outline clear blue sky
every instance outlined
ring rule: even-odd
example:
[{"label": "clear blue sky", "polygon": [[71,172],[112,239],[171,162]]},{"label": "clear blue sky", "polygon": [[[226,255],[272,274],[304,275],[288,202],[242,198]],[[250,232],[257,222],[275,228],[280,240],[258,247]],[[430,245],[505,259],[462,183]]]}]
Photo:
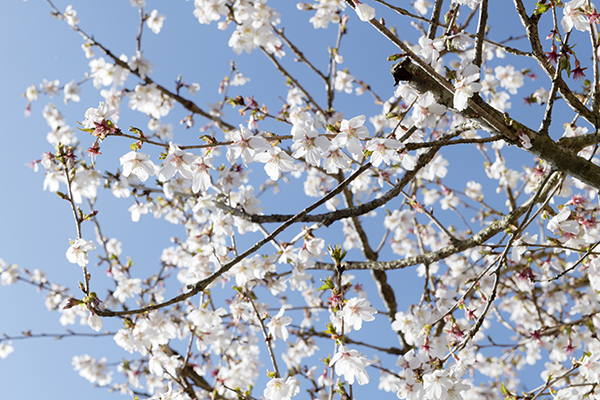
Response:
[{"label": "clear blue sky", "polygon": [[[34,173],[24,164],[53,148],[44,140],[49,129],[40,113],[44,105],[53,101],[72,126],[84,118],[85,109],[96,106],[101,98],[88,81],[83,87],[82,102],[64,106],[61,97],[50,99],[43,97],[33,104],[31,117],[24,119],[25,99],[20,96],[30,84],[39,85],[43,79],[59,79],[62,85],[73,79],[80,80],[89,69],[81,48],[82,39],[63,22],[53,19],[49,14],[50,8],[42,0],[9,0],[3,2],[3,11],[0,15],[0,51],[2,55],[0,89],[1,150],[0,165],[4,182],[0,205],[0,256],[4,261],[31,270],[38,268],[47,272],[50,280],[67,285],[75,293],[77,283],[81,278],[81,269],[67,262],[65,255],[69,239],[77,237],[69,206],[54,194],[42,191],[43,173]],[[155,8],[167,16],[163,30],[158,37],[146,29],[143,39],[144,55],[154,63],[152,78],[170,88],[180,72],[186,82],[198,82],[202,88],[194,99],[202,108],[220,98],[216,93],[218,83],[227,73],[230,60],[235,60],[241,72],[252,79],[248,85],[236,91],[242,95],[255,94],[260,103],[279,105],[277,96],[286,96],[284,80],[260,52],[236,56],[227,45],[231,29],[225,32],[199,24],[192,14],[193,2],[148,0],[147,12]],[[97,358],[105,356],[115,363],[124,355],[109,337],[105,338],[32,339],[12,342],[16,351],[0,363],[0,380],[3,399],[25,399],[43,398],[49,400],[84,398],[90,400],[127,397],[110,395],[103,389],[94,389],[71,368],[71,357],[86,353]],[[107,192],[102,192],[98,205],[105,235],[118,236],[124,241],[124,253],[131,256],[137,264],[155,268],[162,248],[169,246],[169,237],[184,234],[173,226],[147,217],[132,225],[127,209],[133,200],[116,200]],[[131,56],[135,50],[135,36],[139,23],[137,12],[126,0],[82,1],[58,1],[54,2],[61,11],[70,3],[77,10],[82,28],[115,53]],[[352,14],[353,22],[340,50],[353,75],[368,82],[385,100],[394,93],[386,57],[398,51],[373,31],[356,29],[356,16]],[[14,336],[27,329],[37,333],[64,333],[64,328],[58,322],[59,314],[46,312],[42,296],[32,286],[22,284],[0,287],[0,332]],[[305,54],[325,70],[326,46],[334,43],[336,30],[315,31],[307,21],[311,14],[295,12],[295,0],[270,1],[272,6],[281,8],[286,33],[300,43]],[[361,114],[372,115],[378,111],[366,94],[362,98],[338,93],[346,118]],[[198,134],[197,128],[187,132],[180,128],[178,120],[186,115],[178,106],[168,120],[176,127],[176,143],[191,143]],[[458,175],[457,186],[471,179],[487,181],[483,170],[475,171],[455,162],[448,173]],[[126,152],[127,143],[106,144],[105,167],[114,169],[120,156]],[[292,55],[288,50],[287,60],[291,70],[309,77],[305,83],[322,97],[322,84],[302,65],[289,62]],[[267,203],[272,211],[287,212],[282,203],[298,211],[309,203],[293,204],[293,191],[287,190],[275,202]],[[146,127],[146,119],[123,108],[121,119],[125,125]],[[511,115],[530,113],[532,109],[521,108],[520,99],[528,93],[523,89],[523,95],[514,99]],[[227,121],[243,122],[232,109],[226,108]],[[396,26],[403,31],[408,20],[397,16]],[[105,320],[105,329],[117,330],[120,324]],[[87,326],[70,326],[74,331],[92,333]],[[457,162],[462,154],[449,152],[447,158]],[[510,35],[506,32],[496,30],[498,41]],[[400,299],[400,310],[411,304]],[[93,231],[87,230],[83,235],[93,239]],[[406,28],[407,34],[414,38],[414,29]],[[530,86],[534,90],[545,82],[538,82]],[[101,271],[96,270],[94,276],[100,279]],[[197,126],[204,122],[197,118]],[[377,299],[374,291],[370,299]]]}]

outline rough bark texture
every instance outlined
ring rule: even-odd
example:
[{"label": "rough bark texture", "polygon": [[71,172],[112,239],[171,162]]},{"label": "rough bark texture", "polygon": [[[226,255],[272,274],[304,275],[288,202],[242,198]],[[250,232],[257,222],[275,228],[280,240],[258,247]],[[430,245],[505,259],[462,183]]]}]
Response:
[{"label": "rough bark texture", "polygon": [[[600,190],[600,167],[572,152],[567,148],[563,147],[552,140],[549,136],[538,133],[522,124],[513,122],[510,127],[506,116],[486,103],[482,98],[475,94],[469,101],[469,105],[464,111],[455,111],[464,117],[479,123],[482,128],[493,135],[499,134],[504,136],[507,143],[517,146],[537,156],[545,161],[555,169],[566,173],[595,188]],[[421,93],[431,91],[439,104],[452,108],[454,95],[451,91],[442,86],[427,72],[407,58],[406,58],[392,66],[392,73],[397,82],[404,81]],[[531,142],[531,148],[525,148],[518,140],[518,134],[515,127],[528,136]]]}]

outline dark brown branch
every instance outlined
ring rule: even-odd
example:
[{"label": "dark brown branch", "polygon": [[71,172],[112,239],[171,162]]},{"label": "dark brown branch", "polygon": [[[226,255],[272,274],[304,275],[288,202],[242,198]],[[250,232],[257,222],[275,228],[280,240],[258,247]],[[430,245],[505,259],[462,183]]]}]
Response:
[{"label": "dark brown branch", "polygon": [[481,68],[482,58],[483,43],[484,39],[487,25],[488,11],[488,0],[483,0],[480,5],[480,12],[477,32],[475,48],[475,56],[473,64]]},{"label": "dark brown branch", "polygon": [[443,0],[436,0],[433,7],[432,11],[432,15],[430,20],[430,24],[428,34],[428,38],[432,40],[435,39],[436,35],[437,28],[439,24],[439,18],[441,13],[441,9],[443,2]]},{"label": "dark brown branch", "polygon": [[286,77],[291,80],[292,83],[302,91],[309,101],[317,110],[321,112],[322,115],[326,115],[322,109],[310,94],[295,78],[291,76],[285,68],[279,63],[274,55],[270,53],[264,48],[262,46],[260,47],[263,52],[273,63],[279,72]]},{"label": "dark brown branch", "polygon": [[[515,121],[509,119],[481,99],[478,95],[473,95],[466,110],[456,111],[463,116],[480,123],[485,130],[494,135],[504,135],[508,143],[516,145],[548,162],[555,169],[568,174],[591,186],[600,189],[600,167],[558,145],[549,136],[541,134]],[[405,59],[397,64],[396,72],[413,87],[421,93],[433,92],[437,102],[449,108],[453,107],[453,90],[444,85],[439,84],[441,78],[433,70],[434,75],[429,71],[421,66],[416,64],[409,59]],[[515,126],[520,133],[527,135],[531,142],[531,147],[528,149],[522,146],[517,140],[518,135],[515,130]]]}]

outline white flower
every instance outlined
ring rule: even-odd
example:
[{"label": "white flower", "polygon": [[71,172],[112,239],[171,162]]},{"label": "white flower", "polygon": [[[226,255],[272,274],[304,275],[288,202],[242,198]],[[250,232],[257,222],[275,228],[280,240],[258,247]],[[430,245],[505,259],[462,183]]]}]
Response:
[{"label": "white flower", "polygon": [[422,48],[418,54],[423,57],[425,62],[429,64],[435,63],[439,57],[440,53],[444,48],[444,44],[443,40],[439,39],[430,39],[426,36],[422,36],[419,40],[419,44]]},{"label": "white flower", "polygon": [[127,278],[123,278],[118,281],[117,287],[113,293],[113,297],[119,301],[119,302],[124,303],[127,298],[132,298],[136,295],[139,295],[142,291],[142,280],[138,278],[133,278],[129,279]]},{"label": "white flower", "polygon": [[270,149],[270,147],[266,139],[260,136],[255,136],[250,129],[247,128],[240,124],[240,129],[232,132],[230,136],[233,143],[227,147],[227,159],[232,165],[241,156],[243,162],[246,166],[254,160],[254,155],[258,152]]},{"label": "white flower", "polygon": [[170,143],[168,154],[163,163],[163,168],[158,171],[157,176],[159,180],[163,182],[168,180],[174,176],[177,171],[184,178],[190,180],[193,178],[193,172],[192,165],[196,159],[197,156],[180,149],[177,145]]},{"label": "white flower", "polygon": [[39,96],[39,92],[36,86],[34,85],[29,85],[31,86],[27,87],[25,94],[25,96],[29,102],[36,100],[38,100]]},{"label": "white flower", "polygon": [[251,80],[249,79],[251,78],[244,77],[241,72],[237,72],[234,76],[230,83],[231,86],[240,86],[244,85]]},{"label": "white flower", "polygon": [[340,170],[344,171],[348,170],[351,160],[349,156],[338,148],[331,146],[329,150],[323,154],[324,162],[324,166],[327,172],[335,174]]},{"label": "white flower", "polygon": [[[101,124],[104,120],[108,120],[116,114],[117,110],[104,102],[99,102],[99,106],[96,108],[89,108],[85,113],[85,119],[81,124],[87,129],[96,129],[96,123]],[[78,100],[72,99],[75,101],[80,101]],[[66,93],[65,96],[66,99]]]},{"label": "white flower", "polygon": [[294,159],[277,147],[271,147],[268,152],[261,153],[255,156],[256,161],[266,163],[264,168],[270,179],[274,181],[278,180],[281,175],[281,172],[286,172],[293,171],[295,168]]},{"label": "white flower", "polygon": [[416,0],[413,4],[413,6],[418,13],[423,16],[427,13],[427,9],[432,6],[432,2],[425,0]]},{"label": "white flower", "polygon": [[569,207],[563,207],[560,213],[555,216],[551,219],[547,225],[548,229],[555,233],[558,231],[569,233],[575,235],[579,235],[579,223],[574,220],[567,220],[571,215],[571,211]]},{"label": "white flower", "polygon": [[75,102],[79,102],[80,98],[79,93],[81,93],[81,89],[78,85],[73,79],[72,81],[66,84],[63,90],[64,98],[64,103],[66,104],[71,100]]},{"label": "white flower", "polygon": [[483,200],[482,185],[474,181],[470,181],[466,184],[467,188],[465,190],[465,194],[470,198],[478,201]]},{"label": "white flower", "polygon": [[304,157],[305,161],[314,166],[319,166],[322,157],[322,153],[327,151],[330,145],[329,141],[326,137],[318,135],[318,131],[314,127],[314,121],[311,117],[300,121],[292,127],[291,133],[292,133],[294,142],[292,146],[293,153],[292,156],[296,158]]},{"label": "white flower", "polygon": [[9,354],[13,352],[14,351],[14,347],[11,344],[13,343],[9,341],[10,342],[4,343],[0,343],[0,358],[3,359],[7,358]]},{"label": "white flower", "polygon": [[[7,265],[5,270],[0,274],[0,281],[2,285],[11,285],[16,283],[19,277],[19,273],[18,268],[16,264],[10,265],[11,264]],[[0,269],[2,266],[2,261],[0,258]]]},{"label": "white flower", "polygon": [[343,375],[345,380],[350,384],[354,384],[354,380],[357,380],[358,384],[363,385],[369,382],[369,376],[366,371],[365,367],[372,364],[374,361],[369,360],[356,350],[351,350],[344,346],[340,346],[337,353],[332,358],[329,365],[331,368],[335,363],[335,371],[338,376]]},{"label": "white flower", "polygon": [[424,375],[423,380],[423,386],[425,390],[427,397],[433,400],[440,400],[445,399],[447,394],[448,390],[454,386],[452,380],[448,378],[448,373],[444,370],[435,370],[434,372]]},{"label": "white flower", "polygon": [[582,376],[587,380],[591,382],[596,384],[600,382],[600,364],[598,361],[600,358],[600,353],[595,352],[589,355],[585,355],[581,362],[579,369]]},{"label": "white flower", "polygon": [[342,120],[339,132],[332,142],[335,147],[340,148],[345,146],[348,151],[357,158],[359,158],[363,151],[361,140],[365,140],[369,135],[369,130],[364,126],[365,118],[364,114],[348,120]]},{"label": "white flower", "polygon": [[102,327],[103,326],[102,322],[100,318],[97,314],[91,312],[88,318],[88,325],[94,330],[98,332]]},{"label": "white flower", "polygon": [[150,29],[157,35],[160,31],[163,25],[163,23],[166,18],[167,17],[161,14],[158,14],[158,12],[155,8],[151,13],[147,20],[147,24]]},{"label": "white flower", "polygon": [[375,167],[377,167],[383,162],[388,165],[393,161],[397,162],[401,161],[397,151],[405,146],[402,143],[393,139],[373,138],[368,143],[366,149],[372,152],[370,160],[371,164]]},{"label": "white flower", "polygon": [[529,137],[525,132],[521,131],[520,130],[519,136],[519,140],[523,147],[527,149],[533,148]]},{"label": "white flower", "polygon": [[137,51],[135,55],[131,57],[130,61],[127,63],[131,70],[132,71],[136,71],[142,79],[145,79],[148,74],[152,73],[151,64],[149,60],[146,59],[140,51]]},{"label": "white flower", "polygon": [[54,96],[59,94],[59,87],[60,83],[59,80],[48,81],[47,79],[43,79],[43,81],[41,85],[40,83],[40,88],[41,92],[47,95],[51,98]]},{"label": "white flower", "polygon": [[415,105],[412,116],[415,124],[418,128],[428,127],[433,128],[437,121],[437,116],[444,114],[447,109],[442,105],[436,103],[433,92],[429,91],[422,95]]},{"label": "white flower", "polygon": [[574,28],[580,31],[584,31],[588,30],[590,25],[588,20],[584,12],[584,8],[587,4],[587,0],[572,0],[564,5],[563,12],[564,15],[561,21],[562,27],[565,33],[569,32]]},{"label": "white flower", "polygon": [[524,85],[524,74],[517,70],[511,65],[505,66],[497,66],[494,70],[496,79],[500,81],[500,85],[504,88],[508,90],[512,94],[516,94],[518,89]]},{"label": "white flower", "polygon": [[473,94],[481,89],[482,85],[476,81],[480,77],[479,68],[471,63],[463,67],[459,72],[460,77],[455,84],[454,107],[459,111],[466,110],[468,103],[468,99],[473,96]]},{"label": "white flower", "polygon": [[75,371],[79,371],[79,375],[90,382],[99,386],[107,386],[111,381],[112,377],[112,373],[108,368],[106,364],[106,358],[104,358],[97,360],[86,354],[81,356],[73,356],[72,363]]},{"label": "white flower", "polygon": [[353,76],[344,71],[338,70],[336,73],[334,84],[335,90],[339,92],[344,91],[349,94],[353,92],[353,87],[352,83],[355,79]]},{"label": "white flower", "polygon": [[281,400],[285,398],[288,393],[288,388],[286,384],[283,379],[279,378],[274,378],[269,381],[266,388],[262,394],[269,400]]},{"label": "white flower", "polygon": [[209,153],[205,158],[197,157],[193,164],[194,170],[194,175],[193,180],[192,189],[194,193],[202,192],[206,192],[210,187],[212,183],[210,174],[209,170],[213,168],[212,164],[213,158]]},{"label": "white flower", "polygon": [[71,246],[70,246],[66,253],[66,257],[71,263],[75,263],[82,267],[86,266],[89,262],[87,252],[96,249],[96,245],[91,241],[87,241],[81,238],[71,242]]},{"label": "white flower", "polygon": [[138,222],[142,214],[147,214],[149,210],[148,209],[148,204],[144,203],[140,203],[136,202],[136,203],[128,208],[128,211],[131,212],[131,217],[133,222]]},{"label": "white flower", "polygon": [[69,25],[73,27],[79,23],[79,19],[76,17],[77,13],[74,9],[73,11],[72,5],[68,5],[63,14],[64,17],[66,21]]},{"label": "white flower", "polygon": [[465,50],[467,47],[473,43],[473,40],[463,32],[459,32],[459,33],[452,35],[446,37],[446,38],[450,43],[450,47],[453,48],[457,48],[461,50]]},{"label": "white flower", "polygon": [[284,381],[280,378],[275,378],[268,382],[263,394],[268,400],[290,400],[294,396],[300,392],[298,381],[295,377],[289,377]]},{"label": "white flower", "polygon": [[287,316],[283,317],[284,310],[286,309],[282,307],[276,316],[275,315],[267,325],[270,334],[275,338],[279,337],[285,341],[289,336],[286,326],[292,323],[291,317]]},{"label": "white flower", "polygon": [[150,156],[147,154],[131,151],[120,158],[120,163],[123,167],[123,176],[127,177],[132,174],[138,177],[143,182],[147,180],[149,176],[156,174],[156,167],[150,160]]},{"label": "white flower", "polygon": [[361,3],[356,0],[355,1],[355,10],[361,21],[363,21],[367,22],[374,18],[375,18],[375,9],[365,4]]},{"label": "white flower", "polygon": [[378,312],[370,305],[370,302],[363,298],[355,297],[349,300],[344,306],[339,315],[344,318],[344,324],[350,325],[355,330],[360,330],[362,326],[362,321],[371,321],[375,318],[373,315]]}]

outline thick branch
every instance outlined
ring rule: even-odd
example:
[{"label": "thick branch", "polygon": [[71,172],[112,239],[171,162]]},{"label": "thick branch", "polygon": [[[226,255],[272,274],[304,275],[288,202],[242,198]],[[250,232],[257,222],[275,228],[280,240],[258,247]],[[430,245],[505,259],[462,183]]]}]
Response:
[{"label": "thick branch", "polygon": [[[555,169],[568,174],[591,186],[600,189],[600,167],[560,146],[548,136],[540,134],[521,124],[512,121],[512,126],[518,126],[522,133],[528,136],[531,142],[531,146],[528,150],[515,140],[517,133],[507,125],[505,116],[481,99],[478,95],[474,95],[466,109],[457,113],[465,117],[480,123],[485,130],[494,135],[499,134],[504,135],[507,142],[518,146],[544,160]],[[395,76],[399,76],[417,90],[422,93],[429,91],[433,92],[437,102],[449,108],[453,107],[454,92],[447,87],[439,84],[440,77],[435,77],[408,59],[404,60],[394,66]],[[485,115],[481,115],[481,109]]]}]

